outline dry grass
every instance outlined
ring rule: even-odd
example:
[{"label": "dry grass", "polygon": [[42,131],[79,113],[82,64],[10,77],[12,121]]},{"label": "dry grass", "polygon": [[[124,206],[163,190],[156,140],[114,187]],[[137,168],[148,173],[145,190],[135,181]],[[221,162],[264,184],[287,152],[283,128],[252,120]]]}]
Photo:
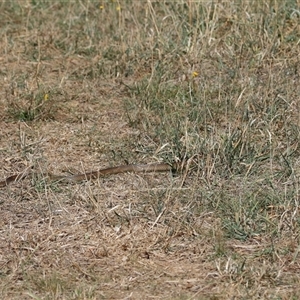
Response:
[{"label": "dry grass", "polygon": [[[33,166],[39,175],[0,190],[0,299],[280,299],[296,299],[300,298],[299,183],[300,172],[299,143],[300,2],[296,0],[217,1],[78,1],[74,2],[16,1],[0,2],[1,117],[0,152],[1,178]],[[126,163],[169,161],[181,158],[193,158],[195,164],[189,173],[175,176],[168,174],[126,174],[73,185],[52,184],[44,181],[43,172],[61,173],[66,170],[86,171]]]}]

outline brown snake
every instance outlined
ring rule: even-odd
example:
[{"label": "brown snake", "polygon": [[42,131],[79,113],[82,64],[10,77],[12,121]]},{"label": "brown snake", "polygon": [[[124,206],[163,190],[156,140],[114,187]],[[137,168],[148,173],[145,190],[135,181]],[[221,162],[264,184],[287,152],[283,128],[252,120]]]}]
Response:
[{"label": "brown snake", "polygon": [[[175,163],[171,164],[164,163],[142,164],[132,164],[124,165],[102,169],[96,171],[86,172],[86,173],[70,175],[66,176],[56,175],[49,173],[44,174],[52,181],[57,181],[78,182],[86,180],[96,179],[103,176],[129,172],[139,173],[144,172],[155,172],[178,171],[183,166],[179,163]],[[5,187],[12,183],[17,182],[31,175],[32,173],[26,171],[19,174],[15,174],[10,176],[6,178],[2,181],[0,181],[0,188]]]}]

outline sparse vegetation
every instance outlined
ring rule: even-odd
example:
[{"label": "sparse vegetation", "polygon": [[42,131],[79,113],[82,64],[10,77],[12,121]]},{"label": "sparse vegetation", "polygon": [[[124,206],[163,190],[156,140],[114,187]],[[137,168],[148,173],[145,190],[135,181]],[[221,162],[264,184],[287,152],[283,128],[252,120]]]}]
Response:
[{"label": "sparse vegetation", "polygon": [[[1,116],[0,152],[1,156],[1,178],[33,166],[37,173],[37,177],[0,190],[0,289],[1,299],[124,299],[296,299],[300,298],[299,255],[300,219],[299,215],[300,99],[299,75],[300,69],[300,4],[298,0],[209,1],[49,1],[14,1],[0,2]],[[80,171],[127,163],[180,160],[188,158],[192,161],[190,170],[174,176],[163,174],[125,174],[74,185],[51,184],[44,181],[43,174],[49,170],[56,173],[72,170]]]}]

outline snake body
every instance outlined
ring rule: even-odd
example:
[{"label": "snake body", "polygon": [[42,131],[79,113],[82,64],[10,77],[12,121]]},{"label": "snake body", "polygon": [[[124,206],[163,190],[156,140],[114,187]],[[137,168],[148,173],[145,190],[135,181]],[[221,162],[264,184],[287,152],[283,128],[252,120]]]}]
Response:
[{"label": "snake body", "polygon": [[0,182],[0,188],[6,187],[8,185],[14,182],[17,182],[21,180],[25,177],[27,176],[22,173],[20,174],[15,174],[11,176],[7,177],[7,178]]},{"label": "snake body", "polygon": [[[145,172],[158,172],[175,171],[179,169],[180,165],[179,163],[168,164],[166,163],[154,163],[152,164],[133,164],[123,165],[117,166],[84,173],[65,176],[61,175],[55,175],[47,172],[46,176],[52,181],[57,181],[78,182],[86,180],[90,180],[99,178],[108,175],[130,172],[138,173]],[[5,187],[12,183],[17,182],[27,177],[33,173],[23,172],[24,173],[16,174],[12,175],[6,178],[2,181],[0,181],[0,188]]]}]

